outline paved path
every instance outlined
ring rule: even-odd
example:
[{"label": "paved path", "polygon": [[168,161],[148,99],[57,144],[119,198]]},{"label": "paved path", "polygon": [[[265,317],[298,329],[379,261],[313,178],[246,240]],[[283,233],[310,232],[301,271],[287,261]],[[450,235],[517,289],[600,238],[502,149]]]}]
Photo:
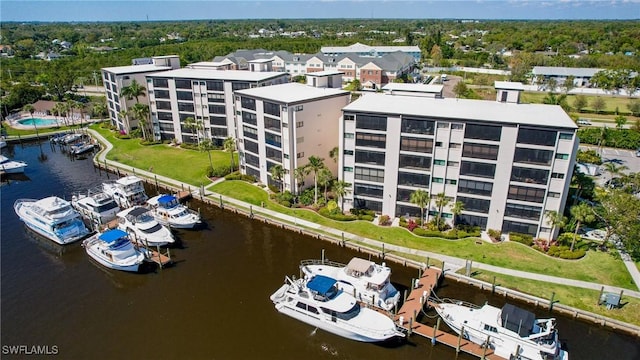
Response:
[{"label": "paved path", "polygon": [[[281,220],[297,225],[331,234],[340,239],[344,233],[345,240],[355,240],[379,248],[384,245],[386,251],[410,254],[439,260],[445,262],[445,271],[456,271],[465,267],[466,263],[465,259],[384,243],[376,240],[361,237],[356,235],[284,214],[268,209],[259,207],[239,200],[215,193],[204,188],[204,197],[211,197],[215,199],[222,198],[223,202],[247,209],[251,208],[254,213]],[[479,269],[512,276],[570,286],[585,288],[599,291],[604,286],[605,291],[619,293],[623,291],[628,296],[640,298],[640,292],[622,288],[595,283],[515,270],[490,265],[477,262],[473,262],[473,267]],[[106,160],[106,154],[112,149],[112,145],[97,132],[90,129],[88,131],[106,145],[106,150],[99,153],[96,161],[113,165],[125,170],[130,169],[134,171],[132,167],[110,160]],[[140,169],[135,169],[135,173],[151,179],[157,178],[160,182],[172,185],[178,188],[193,188],[192,185],[184,183]],[[640,289],[640,273],[634,263],[629,260],[624,262],[629,270],[636,284]],[[201,189],[196,188],[193,196],[201,196]],[[631,266],[628,266],[629,261]]]}]

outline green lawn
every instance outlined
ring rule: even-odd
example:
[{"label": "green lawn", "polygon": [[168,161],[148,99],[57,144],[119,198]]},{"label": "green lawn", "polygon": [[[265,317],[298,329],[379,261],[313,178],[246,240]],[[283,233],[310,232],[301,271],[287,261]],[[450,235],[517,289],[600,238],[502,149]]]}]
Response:
[{"label": "green lawn", "polygon": [[[17,129],[3,124],[3,128],[6,129],[7,136],[11,137],[16,136],[14,137],[21,136],[37,134],[35,128],[31,127],[30,129]],[[42,128],[38,128],[37,133],[42,134],[61,131],[66,131],[80,128],[76,124],[74,126],[65,126]]]},{"label": "green lawn", "polygon": [[[175,147],[166,144],[148,145],[140,145],[140,139],[120,139],[110,130],[95,125],[90,127],[98,132],[115,147],[107,155],[107,159],[120,162],[130,166],[149,171],[196,186],[211,182],[206,176],[207,169],[210,165],[207,152],[203,152]],[[230,166],[230,153],[219,150],[211,150],[211,156],[214,168],[220,166]],[[234,154],[234,163],[237,167],[237,154]]]},{"label": "green lawn", "polygon": [[[473,269],[472,276],[477,279],[492,283],[495,275],[496,281],[496,285],[498,285],[546,299],[551,299],[552,294],[555,292],[554,298],[561,304],[577,308],[633,324],[640,325],[640,299],[635,298],[623,295],[622,302],[624,305],[621,309],[608,310],[603,306],[597,306],[597,300],[601,292],[594,290],[572,287],[509,276],[477,269]],[[464,273],[464,268],[458,273]]]},{"label": "green lawn", "polygon": [[495,244],[484,243],[476,246],[475,239],[451,240],[418,237],[399,227],[381,227],[365,221],[339,222],[324,217],[311,210],[286,208],[270,201],[267,194],[263,189],[242,181],[225,181],[209,188],[212,191],[259,206],[264,202],[266,208],[364,237],[388,243],[462,258],[502,267],[531,272],[611,285],[636,290],[636,286],[621,261],[606,253],[589,251],[583,259],[571,261],[551,258],[519,243],[510,242]]},{"label": "green lawn", "polygon": [[[616,111],[616,107],[621,113],[629,113],[628,105],[632,99],[620,96],[613,96],[605,95],[601,96],[591,95],[583,95],[587,101],[587,107],[583,109],[586,111],[592,112],[591,103],[597,97],[602,98],[605,102],[606,106],[604,110],[607,111]],[[543,103],[543,100],[549,93],[539,92],[523,92],[521,98],[521,103],[535,103],[539,104]],[[575,100],[575,95],[567,95],[567,103],[572,107]],[[590,114],[584,114],[588,117]],[[638,101],[638,99],[633,99],[634,100]]]}]

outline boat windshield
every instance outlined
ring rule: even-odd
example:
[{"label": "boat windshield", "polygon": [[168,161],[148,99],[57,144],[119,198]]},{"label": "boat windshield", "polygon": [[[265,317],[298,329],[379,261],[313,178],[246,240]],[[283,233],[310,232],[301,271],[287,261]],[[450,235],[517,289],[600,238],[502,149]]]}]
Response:
[{"label": "boat windshield", "polygon": [[49,210],[48,213],[50,215],[56,215],[63,214],[68,211],[70,210],[70,206],[68,205],[57,208]]},{"label": "boat windshield", "polygon": [[140,231],[143,231],[145,233],[151,234],[161,230],[162,228],[163,227],[159,224],[157,224],[152,227],[148,229],[142,230]]},{"label": "boat windshield", "polygon": [[115,202],[111,201],[111,202],[94,207],[94,210],[99,213],[114,209],[115,208],[119,207],[118,206]]}]

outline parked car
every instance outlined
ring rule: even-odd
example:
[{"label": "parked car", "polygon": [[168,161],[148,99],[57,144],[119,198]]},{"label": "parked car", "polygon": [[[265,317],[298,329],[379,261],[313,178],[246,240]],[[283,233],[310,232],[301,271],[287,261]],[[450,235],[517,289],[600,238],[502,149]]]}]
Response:
[{"label": "parked car", "polygon": [[588,126],[592,124],[588,121],[589,120],[584,119],[578,119],[577,124],[579,125],[583,125]]},{"label": "parked car", "polygon": [[640,157],[640,149],[639,147],[636,151],[635,155],[637,156],[635,157]]},{"label": "parked car", "polygon": [[610,188],[619,188],[623,186],[624,185],[621,178],[616,178],[613,178],[605,182],[605,187]]}]

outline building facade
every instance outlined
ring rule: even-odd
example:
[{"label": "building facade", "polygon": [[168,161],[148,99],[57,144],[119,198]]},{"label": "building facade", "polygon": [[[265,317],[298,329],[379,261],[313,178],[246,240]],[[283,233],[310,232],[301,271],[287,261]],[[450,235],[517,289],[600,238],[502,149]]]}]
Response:
[{"label": "building facade", "polygon": [[417,46],[371,46],[359,43],[356,43],[348,46],[325,46],[321,47],[321,53],[326,56],[355,55],[365,57],[381,57],[387,54],[398,52],[402,52],[412,56],[416,62],[419,62],[421,58],[421,49]]},{"label": "building facade", "polygon": [[[265,71],[257,72],[234,70],[216,70],[204,66],[193,68],[186,68],[155,73],[147,75],[145,82],[148,86],[151,119],[157,139],[166,140],[175,140],[181,143],[197,143],[201,138],[211,139],[215,146],[221,146],[227,137],[236,138],[234,99],[233,95],[234,91],[285,83],[289,82],[289,75],[281,72],[269,72]],[[194,120],[190,124],[189,118]]]},{"label": "building facade", "polygon": [[[335,176],[337,172],[337,164],[330,160],[326,161],[331,150],[338,145],[338,123],[341,116],[341,109],[349,103],[350,93],[339,89],[328,87],[315,87],[298,83],[285,84],[237,91],[235,96],[238,131],[238,145],[241,173],[255,176],[260,182],[278,187],[296,193],[305,185],[314,185],[313,173],[307,175],[304,181],[298,182],[295,177],[295,169],[307,165],[310,155],[325,159],[325,164]],[[270,170],[276,165],[281,165],[285,171],[281,179],[273,178]],[[317,76],[322,80],[315,83],[319,86],[327,86],[333,74],[324,74]]]},{"label": "building facade", "polygon": [[[524,233],[543,238],[554,236],[545,216],[547,209],[562,212],[565,206],[579,141],[576,136],[577,126],[559,106],[547,105],[521,104],[510,102],[399,96],[375,93],[367,94],[345,107],[340,122],[340,146],[339,179],[352,184],[353,192],[345,197],[345,210],[352,208],[369,208],[383,215],[420,217],[421,209],[410,201],[411,195],[415,190],[426,190],[432,199],[424,211],[428,221],[439,213],[434,198],[442,192],[448,201],[440,216],[450,223],[453,219],[450,206],[459,201],[464,205],[464,210],[456,218],[456,224],[465,223],[487,229]],[[508,95],[507,99],[518,99]]]},{"label": "building facade", "polygon": [[138,127],[138,121],[132,116],[128,116],[124,113],[129,111],[130,107],[138,101],[145,104],[149,104],[146,94],[144,99],[127,99],[120,96],[123,88],[131,85],[134,80],[145,89],[145,94],[147,93],[145,76],[148,74],[168,70],[180,68],[180,61],[178,55],[172,55],[132,60],[133,65],[129,66],[109,67],[101,69],[103,83],[106,95],[107,107],[111,124],[124,133],[128,133]]}]

